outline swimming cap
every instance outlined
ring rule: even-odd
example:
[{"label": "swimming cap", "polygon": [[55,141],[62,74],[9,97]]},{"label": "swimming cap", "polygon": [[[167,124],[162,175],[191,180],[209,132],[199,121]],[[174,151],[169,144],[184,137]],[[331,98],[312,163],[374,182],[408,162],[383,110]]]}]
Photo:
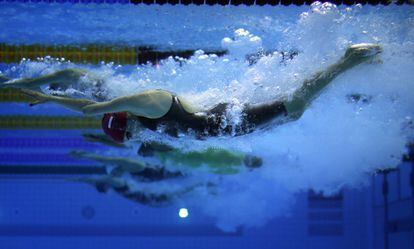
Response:
[{"label": "swimming cap", "polygon": [[110,113],[104,114],[103,118],[102,119],[102,128],[104,132],[116,142],[122,143],[124,140],[127,124],[127,116],[126,112],[119,112],[117,113]]}]

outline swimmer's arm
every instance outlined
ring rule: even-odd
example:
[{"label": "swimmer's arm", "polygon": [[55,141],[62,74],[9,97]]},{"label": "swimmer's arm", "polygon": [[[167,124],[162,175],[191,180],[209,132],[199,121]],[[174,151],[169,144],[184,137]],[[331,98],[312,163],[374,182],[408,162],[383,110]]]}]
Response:
[{"label": "swimmer's arm", "polygon": [[171,106],[172,102],[172,98],[171,94],[165,91],[159,90],[151,90],[128,96],[119,97],[109,101],[96,103],[82,107],[82,111],[88,115],[93,115],[109,113],[114,112],[122,112],[124,111],[129,112],[135,115],[150,118],[159,118],[163,116],[167,113]]},{"label": "swimmer's arm", "polygon": [[39,90],[41,85],[49,85],[53,83],[57,83],[65,85],[76,83],[82,76],[86,75],[86,71],[79,69],[64,69],[51,74],[50,74],[35,78],[27,78],[16,80],[12,80],[2,83],[0,87],[23,88],[26,89]]}]

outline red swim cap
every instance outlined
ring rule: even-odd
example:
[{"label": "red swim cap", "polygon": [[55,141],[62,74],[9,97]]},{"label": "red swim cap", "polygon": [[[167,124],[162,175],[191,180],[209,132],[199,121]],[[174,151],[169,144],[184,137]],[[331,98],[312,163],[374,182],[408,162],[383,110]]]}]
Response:
[{"label": "red swim cap", "polygon": [[104,114],[103,118],[102,119],[102,128],[104,132],[116,142],[121,143],[124,141],[125,133],[126,133],[127,121],[127,116],[126,112],[119,112],[117,113],[110,113]]}]

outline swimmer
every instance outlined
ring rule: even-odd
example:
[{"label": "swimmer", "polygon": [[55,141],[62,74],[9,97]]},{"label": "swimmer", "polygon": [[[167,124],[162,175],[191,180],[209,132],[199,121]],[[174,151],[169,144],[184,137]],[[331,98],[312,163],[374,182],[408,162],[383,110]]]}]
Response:
[{"label": "swimmer", "polygon": [[221,103],[209,110],[198,111],[182,98],[165,90],[151,90],[102,102],[97,102],[86,99],[77,99],[47,95],[40,92],[28,90],[32,85],[50,84],[60,80],[67,82],[77,80],[78,71],[72,72],[68,71],[62,75],[69,75],[67,79],[58,72],[53,76],[44,76],[39,82],[39,78],[17,82],[9,81],[2,84],[5,86],[23,88],[22,92],[36,100],[33,104],[48,102],[55,102],[73,110],[81,112],[87,115],[103,115],[102,126],[105,133],[115,141],[121,143],[134,137],[141,129],[145,128],[178,137],[182,134],[195,134],[198,139],[210,136],[231,135],[241,135],[249,133],[274,120],[281,124],[299,119],[309,105],[334,78],[345,71],[355,66],[371,59],[383,50],[379,45],[362,43],[350,46],[342,58],[325,70],[317,73],[310,79],[304,81],[303,85],[296,91],[290,99],[278,100],[268,103],[256,105],[245,105],[242,114],[242,120],[239,125],[233,126],[226,121],[226,110],[229,105],[228,103]]},{"label": "swimmer", "polygon": [[163,164],[171,163],[174,167],[183,168],[200,168],[214,174],[229,175],[253,170],[261,167],[264,161],[260,157],[235,151],[228,150],[216,147],[211,147],[200,150],[183,151],[168,145],[157,142],[146,142],[141,145],[138,151],[138,155],[145,157],[155,157]]},{"label": "swimmer", "polygon": [[[209,147],[204,149],[184,151],[166,144],[154,141],[148,141],[141,144],[138,150],[138,155],[142,157],[150,157],[155,158],[163,165],[170,165],[185,171],[189,168],[198,168],[216,174],[228,175],[253,170],[262,166],[263,161],[260,157],[236,151],[215,147]],[[106,164],[110,164],[131,173],[137,173],[145,169],[141,174],[160,171],[163,167],[155,165],[150,165],[137,159],[133,159],[113,157],[108,157],[90,153],[83,151],[72,151],[71,155],[77,157],[95,160]],[[99,135],[86,133],[82,135],[91,141],[100,143],[111,146],[118,147],[119,143],[108,141],[107,137]]]},{"label": "swimmer", "polygon": [[[78,158],[91,159],[102,163],[106,166],[110,165],[115,167],[105,175],[101,176],[82,177],[68,179],[71,181],[88,183],[92,185],[101,193],[106,193],[110,188],[122,196],[126,198],[142,204],[154,207],[160,207],[172,204],[174,200],[190,192],[199,187],[206,187],[211,195],[214,193],[212,188],[216,185],[210,182],[204,183],[193,183],[192,185],[181,187],[175,190],[170,189],[167,185],[163,186],[164,190],[156,190],[151,188],[151,185],[146,185],[150,182],[168,181],[186,176],[182,173],[177,171],[170,171],[162,167],[155,165],[151,165],[144,162],[117,157],[109,157],[82,151],[72,151],[71,155]],[[130,177],[123,175],[127,172]]]},{"label": "swimmer", "polygon": [[[239,151],[229,150],[217,147],[210,147],[198,150],[182,150],[166,144],[155,141],[147,141],[140,144],[137,155],[144,157],[152,157],[157,158],[162,164],[170,163],[176,166],[178,165],[196,168],[207,167],[209,172],[217,174],[235,174],[247,170],[251,170],[262,167],[263,162],[262,158],[254,155],[244,153]],[[83,136],[87,141],[100,143],[106,145],[118,148],[126,148],[125,144],[121,144],[109,139],[106,135],[88,133],[84,133]]]},{"label": "swimmer", "polygon": [[198,184],[193,186],[184,187],[178,190],[169,190],[159,191],[152,190],[147,186],[138,184],[131,179],[125,179],[120,177],[108,176],[99,176],[95,177],[84,177],[69,179],[71,181],[87,183],[92,185],[101,193],[106,193],[109,189],[113,189],[117,193],[126,198],[144,205],[147,205],[153,207],[162,207],[170,205],[174,203],[174,200],[193,190],[198,187],[202,186],[202,184]]}]

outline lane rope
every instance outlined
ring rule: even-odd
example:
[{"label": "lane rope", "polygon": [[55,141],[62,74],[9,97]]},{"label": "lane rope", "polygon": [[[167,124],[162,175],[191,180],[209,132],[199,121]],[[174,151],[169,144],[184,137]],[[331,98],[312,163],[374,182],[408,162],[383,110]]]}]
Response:
[{"label": "lane rope", "polygon": [[[0,43],[0,63],[18,63],[25,59],[35,61],[48,56],[59,59],[63,58],[67,61],[70,61],[75,63],[94,64],[98,64],[102,62],[111,62],[122,65],[128,65],[145,64],[149,62],[153,64],[157,64],[161,60],[165,59],[171,56],[173,57],[190,58],[196,50],[159,51],[161,50],[156,50],[150,46],[117,46],[94,44],[72,45],[46,45],[42,44],[26,45],[17,45],[2,43]],[[220,50],[206,50],[205,53],[210,54],[214,53],[220,56],[226,53],[226,51]]]},{"label": "lane rope", "polygon": [[[241,5],[250,6],[254,5],[258,6],[271,5],[271,6],[282,5],[286,6],[293,5],[309,5],[318,0],[0,0],[0,3],[5,2],[10,3],[14,2],[23,3],[57,3],[64,4],[62,3],[81,4],[113,4],[154,5],[162,5],[166,4],[173,5],[191,5],[189,4],[198,5],[220,5],[225,6],[230,5],[237,6]],[[397,4],[395,5],[414,4],[414,0],[328,0],[319,0],[319,2],[330,2],[337,5],[348,5],[361,4],[377,5],[379,4],[384,5]]]},{"label": "lane rope", "polygon": [[25,129],[56,129],[60,130],[83,129],[101,129],[101,120],[95,117],[71,116],[35,116],[13,115],[5,115],[0,117],[0,129],[10,129],[14,130]]}]

